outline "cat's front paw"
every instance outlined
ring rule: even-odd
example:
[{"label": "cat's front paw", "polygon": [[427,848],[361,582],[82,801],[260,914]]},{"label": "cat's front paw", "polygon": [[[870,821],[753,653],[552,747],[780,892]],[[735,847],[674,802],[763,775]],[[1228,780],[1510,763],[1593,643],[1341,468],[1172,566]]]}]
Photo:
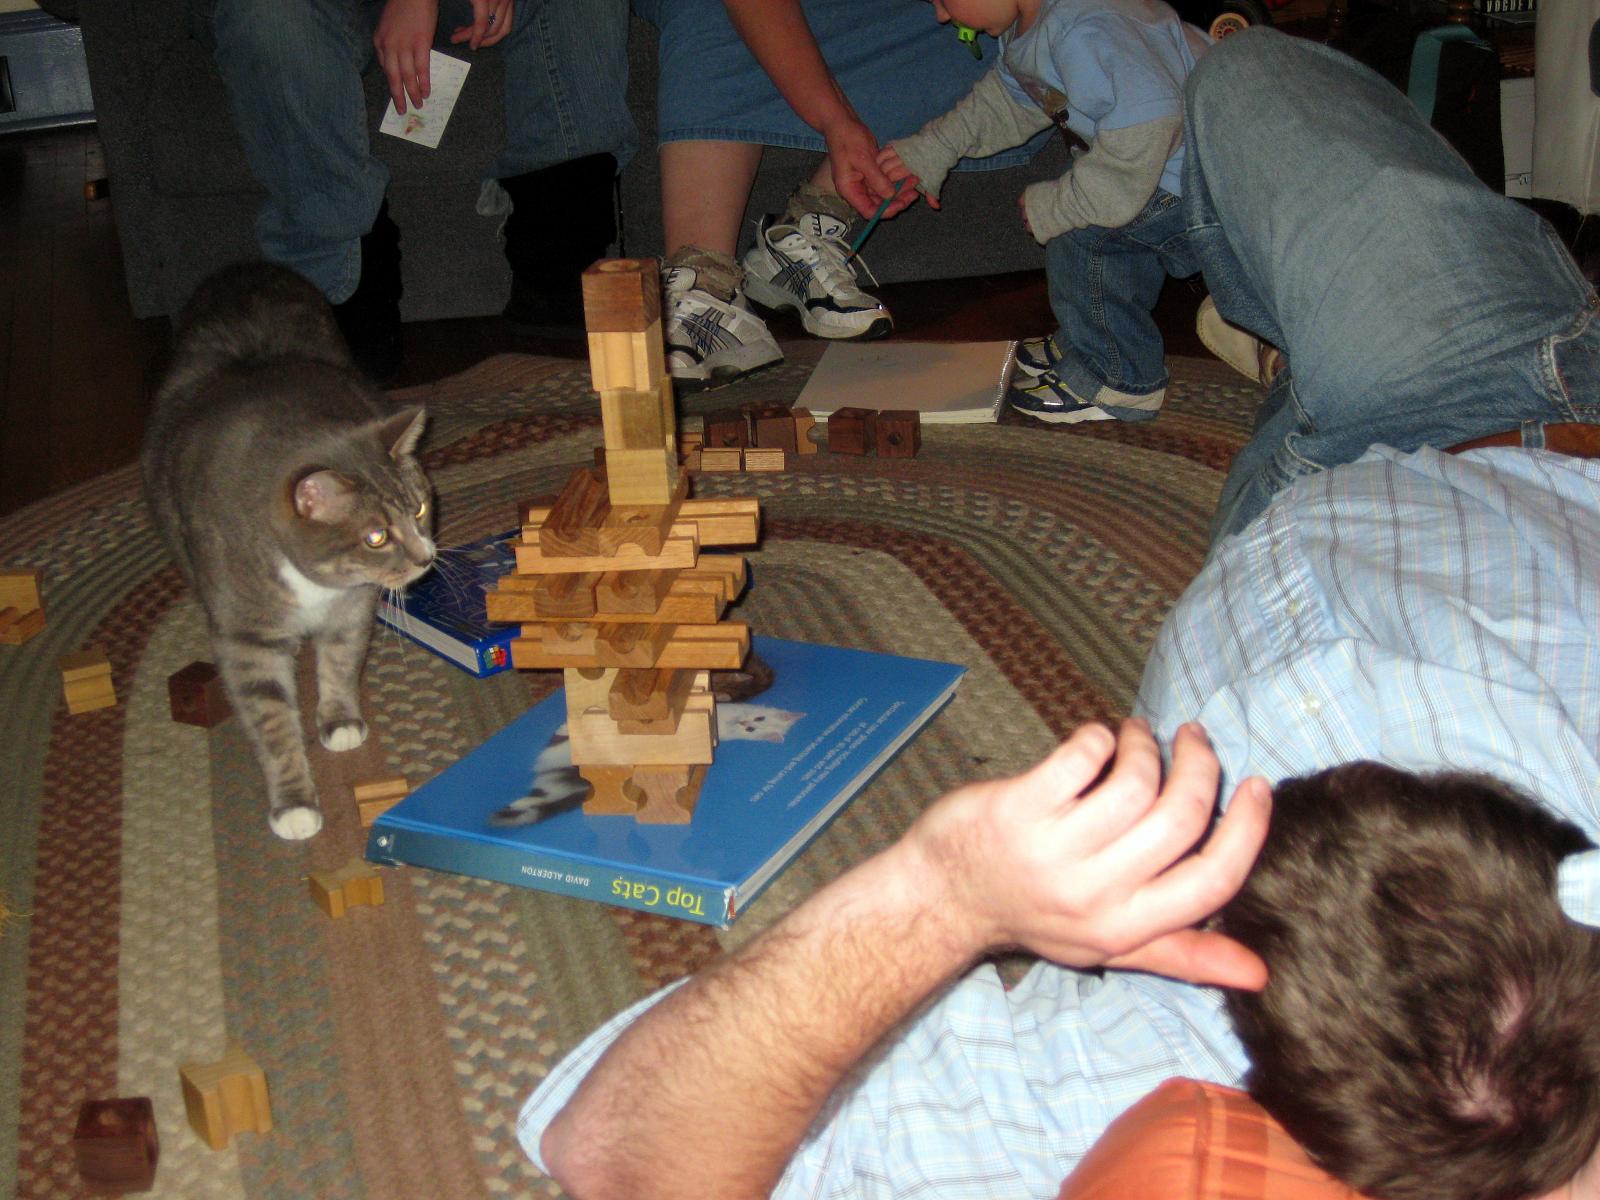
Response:
[{"label": "cat's front paw", "polygon": [[366,722],[358,718],[323,721],[319,727],[319,735],[321,743],[327,750],[338,752],[352,750],[363,744],[369,734]]},{"label": "cat's front paw", "polygon": [[269,817],[270,827],[277,836],[286,840],[305,840],[319,832],[323,823],[323,816],[318,808],[304,804],[274,810]]}]

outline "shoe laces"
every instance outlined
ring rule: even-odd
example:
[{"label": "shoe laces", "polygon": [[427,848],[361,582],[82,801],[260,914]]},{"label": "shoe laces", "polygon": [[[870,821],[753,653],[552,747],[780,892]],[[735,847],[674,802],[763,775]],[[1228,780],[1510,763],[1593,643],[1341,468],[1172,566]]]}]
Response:
[{"label": "shoe laces", "polygon": [[[859,289],[859,283],[850,262],[849,244],[844,240],[849,228],[847,223],[823,213],[809,211],[788,226],[791,231],[773,239],[777,244],[797,238],[803,252],[797,256],[785,249],[789,257],[798,257],[810,267],[814,276],[829,294]],[[863,259],[858,259],[875,286],[878,282]]]}]

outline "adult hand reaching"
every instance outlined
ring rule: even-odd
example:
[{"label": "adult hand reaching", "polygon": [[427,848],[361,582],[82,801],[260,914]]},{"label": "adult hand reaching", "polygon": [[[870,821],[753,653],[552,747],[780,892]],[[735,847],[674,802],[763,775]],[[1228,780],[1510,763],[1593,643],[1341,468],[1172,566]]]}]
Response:
[{"label": "adult hand reaching", "polygon": [[421,107],[431,91],[430,54],[437,25],[438,11],[437,0],[388,0],[373,35],[373,41],[377,59],[388,81],[388,90],[398,113],[406,113],[408,96],[414,106]]},{"label": "adult hand reaching", "polygon": [[510,32],[513,24],[515,0],[472,0],[474,18],[472,24],[460,26],[453,30],[449,38],[451,44],[468,43],[470,49],[475,51],[496,44]]}]

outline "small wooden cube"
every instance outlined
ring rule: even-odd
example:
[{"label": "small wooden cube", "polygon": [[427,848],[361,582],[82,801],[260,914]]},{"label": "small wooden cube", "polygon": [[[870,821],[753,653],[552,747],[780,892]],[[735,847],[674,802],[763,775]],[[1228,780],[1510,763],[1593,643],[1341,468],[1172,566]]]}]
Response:
[{"label": "small wooden cube", "polygon": [[819,447],[813,437],[813,432],[816,422],[814,415],[807,408],[796,408],[790,411],[795,427],[797,453],[804,455],[817,453]]},{"label": "small wooden cube", "polygon": [[781,405],[759,405],[751,414],[754,446],[764,449],[777,449],[792,453],[798,453],[796,422],[792,411]]},{"label": "small wooden cube", "polygon": [[743,469],[750,472],[780,472],[785,469],[786,461],[785,451],[781,448],[766,448],[752,447],[744,450]]},{"label": "small wooden cube", "polygon": [[149,1191],[153,1187],[159,1155],[159,1142],[151,1099],[144,1097],[85,1101],[80,1107],[72,1142],[73,1152],[80,1178],[91,1191],[100,1194],[129,1194]]},{"label": "small wooden cube", "polygon": [[63,693],[70,713],[75,715],[115,705],[117,701],[109,661],[105,653],[97,648],[90,648],[62,657],[59,661],[63,682]]},{"label": "small wooden cube", "polygon": [[180,1066],[180,1079],[186,1112],[192,1128],[212,1150],[226,1149],[234,1135],[243,1132],[269,1133],[272,1128],[270,1099],[264,1073],[242,1046],[231,1043],[224,1057],[215,1063],[191,1063]]},{"label": "small wooden cube", "polygon": [[742,469],[742,449],[734,448],[719,449],[707,448],[701,452],[700,469],[703,473],[738,472]]},{"label": "small wooden cube", "polygon": [[352,789],[357,806],[360,822],[363,827],[370,827],[378,817],[406,797],[411,789],[408,780],[403,776],[355,783]]},{"label": "small wooden cube", "polygon": [[210,729],[231,716],[231,708],[218,670],[212,662],[196,661],[170,676],[168,682],[170,715],[173,721]]},{"label": "small wooden cube", "polygon": [[876,447],[878,456],[887,458],[913,457],[920,451],[921,443],[920,413],[915,410],[883,410],[877,413],[876,428]]},{"label": "small wooden cube", "polygon": [[734,409],[725,409],[707,414],[704,418],[703,449],[742,449],[750,444],[749,424],[744,413]]},{"label": "small wooden cube", "polygon": [[0,608],[15,608],[25,612],[43,607],[39,588],[40,572],[37,568],[15,568],[0,568]]},{"label": "small wooden cube", "polygon": [[381,906],[384,902],[383,880],[377,869],[357,858],[338,870],[313,873],[308,878],[310,895],[330,918],[342,918],[349,908],[360,906]]},{"label": "small wooden cube", "polygon": [[661,292],[658,267],[655,259],[609,259],[596,262],[585,270],[581,281],[587,333],[646,331],[660,317]]},{"label": "small wooden cube", "polygon": [[867,455],[875,449],[877,442],[876,425],[877,415],[875,411],[857,407],[843,407],[830,414],[828,418],[828,430],[829,450],[834,453],[857,455]]},{"label": "small wooden cube", "polygon": [[24,610],[13,607],[0,609],[0,644],[13,645],[21,645],[44,630],[45,624],[45,614],[43,608],[35,608]]}]

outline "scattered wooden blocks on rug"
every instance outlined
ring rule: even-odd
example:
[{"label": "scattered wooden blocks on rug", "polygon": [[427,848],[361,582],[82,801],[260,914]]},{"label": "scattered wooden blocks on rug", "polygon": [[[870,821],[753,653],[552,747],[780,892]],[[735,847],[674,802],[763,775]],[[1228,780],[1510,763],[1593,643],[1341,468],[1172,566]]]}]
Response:
[{"label": "scattered wooden blocks on rug", "polygon": [[746,472],[781,472],[786,468],[786,451],[781,448],[766,448],[752,447],[743,451],[743,467]]},{"label": "scattered wooden blocks on rug", "polygon": [[80,1105],[72,1143],[73,1155],[80,1178],[88,1189],[98,1194],[126,1194],[147,1192],[153,1187],[159,1153],[159,1144],[152,1103],[147,1097],[87,1101]]},{"label": "scattered wooden blocks on rug", "polygon": [[842,407],[829,414],[827,421],[829,450],[835,454],[866,455],[876,444],[876,411],[857,407]]},{"label": "scattered wooden blocks on rug", "polygon": [[357,782],[352,788],[357,807],[361,826],[368,827],[384,812],[400,802],[411,790],[409,782],[404,776]]},{"label": "scattered wooden blocks on rug", "polygon": [[877,413],[876,430],[876,449],[879,457],[913,457],[920,451],[921,443],[920,412],[913,410],[882,410]]},{"label": "scattered wooden blocks on rug", "polygon": [[173,721],[209,729],[227,719],[232,713],[218,669],[210,662],[196,661],[168,677],[169,709]]},{"label": "scattered wooden blocks on rug", "polygon": [[35,568],[0,568],[0,645],[19,645],[24,643],[44,630],[45,618],[39,586],[40,571]]},{"label": "scattered wooden blocks on rug", "polygon": [[45,614],[42,608],[24,610],[13,607],[0,608],[0,644],[11,645],[21,645],[44,630],[45,624]]},{"label": "scattered wooden blocks on rug", "polygon": [[231,1042],[224,1057],[215,1063],[189,1063],[180,1067],[180,1079],[187,1116],[192,1127],[212,1150],[227,1148],[234,1135],[244,1132],[268,1133],[272,1128],[271,1104],[264,1073],[242,1046]]},{"label": "scattered wooden blocks on rug", "polygon": [[834,453],[864,456],[875,453],[880,457],[914,457],[921,449],[921,427],[920,412],[913,410],[873,410],[846,406],[837,410],[828,416],[829,449]]},{"label": "scattered wooden blocks on rug", "polygon": [[342,918],[349,908],[360,906],[381,906],[385,902],[383,880],[378,870],[362,860],[356,859],[337,870],[313,873],[308,878],[309,890],[313,899],[331,919]]},{"label": "scattered wooden blocks on rug", "polygon": [[70,713],[75,715],[115,705],[117,701],[108,658],[103,650],[93,647],[62,657],[59,661],[63,682],[63,692]]}]

